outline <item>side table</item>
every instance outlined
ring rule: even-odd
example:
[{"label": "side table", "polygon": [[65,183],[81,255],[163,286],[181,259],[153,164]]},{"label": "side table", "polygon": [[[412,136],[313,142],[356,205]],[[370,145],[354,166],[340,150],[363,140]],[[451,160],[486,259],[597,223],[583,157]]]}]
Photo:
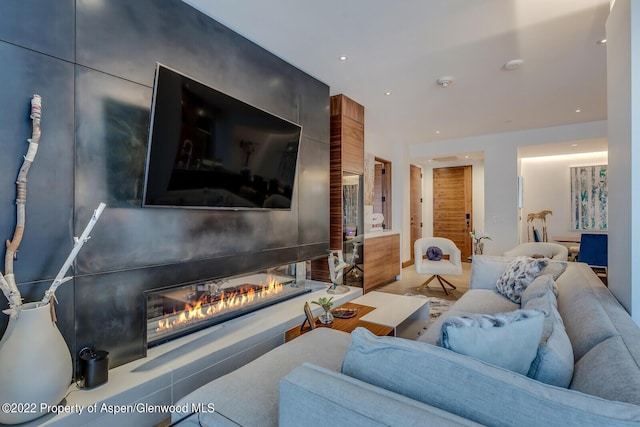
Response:
[{"label": "side table", "polygon": [[[376,335],[383,336],[394,334],[394,328],[392,327],[361,320],[361,317],[375,310],[375,307],[373,307],[347,302],[338,308],[358,309],[357,315],[352,318],[344,319],[336,317],[331,325],[326,325],[320,324],[315,317],[314,319],[316,322],[315,327],[330,327],[334,329],[350,333],[358,327],[365,327]],[[296,326],[290,329],[285,332],[285,343],[309,331],[310,327],[306,325],[301,331],[300,326]]]}]

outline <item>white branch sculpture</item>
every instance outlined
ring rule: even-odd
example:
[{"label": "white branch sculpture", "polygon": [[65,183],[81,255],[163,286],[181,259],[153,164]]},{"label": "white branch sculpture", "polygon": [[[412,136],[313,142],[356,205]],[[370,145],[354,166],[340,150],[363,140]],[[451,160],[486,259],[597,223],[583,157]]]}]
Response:
[{"label": "white branch sculpture", "polygon": [[73,277],[64,277],[66,273],[77,256],[84,243],[90,239],[90,233],[106,206],[105,203],[100,203],[98,207],[94,212],[89,222],[85,228],[80,238],[75,238],[75,244],[67,258],[50,287],[45,293],[45,296],[40,303],[47,304],[54,295],[57,288],[63,283],[71,279]]},{"label": "white branch sculpture", "polygon": [[[5,265],[5,274],[0,273],[0,288],[7,299],[9,304],[9,309],[3,312],[15,317],[20,311],[22,304],[22,298],[16,283],[13,264],[24,233],[26,218],[26,200],[27,176],[38,150],[41,134],[40,124],[42,111],[41,97],[35,94],[31,100],[32,137],[28,139],[29,147],[16,181],[17,190],[16,203],[16,224],[12,240],[6,240]],[[100,203],[82,234],[80,238],[75,238],[75,244],[66,260],[41,302],[43,304],[49,303],[51,298],[55,298],[55,291],[63,283],[72,278],[64,276],[71,266],[84,243],[90,238],[90,233],[105,207],[105,203]]]}]

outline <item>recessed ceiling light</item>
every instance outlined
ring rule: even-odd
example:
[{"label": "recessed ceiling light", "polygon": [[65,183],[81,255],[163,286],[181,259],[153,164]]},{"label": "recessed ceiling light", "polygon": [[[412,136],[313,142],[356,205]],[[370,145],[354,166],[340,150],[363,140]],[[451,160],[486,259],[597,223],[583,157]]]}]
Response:
[{"label": "recessed ceiling light", "polygon": [[514,59],[507,61],[503,66],[504,70],[510,71],[514,70],[518,68],[523,65],[523,60],[521,59]]},{"label": "recessed ceiling light", "polygon": [[435,131],[436,134],[440,134],[440,131],[438,130]]},{"label": "recessed ceiling light", "polygon": [[607,43],[607,39],[605,38],[599,40],[598,39],[597,44],[603,45],[601,44],[605,44]]},{"label": "recessed ceiling light", "polygon": [[443,76],[437,80],[437,84],[444,88],[448,87],[452,83],[453,79],[453,77],[449,76]]},{"label": "recessed ceiling light", "polygon": [[576,143],[569,145],[572,147],[576,147],[579,145]]},{"label": "recessed ceiling light", "polygon": [[389,96],[393,93],[389,91],[385,92],[386,97],[387,96]]},{"label": "recessed ceiling light", "polygon": [[576,109],[575,111],[576,113],[580,113],[581,111],[581,109]]},{"label": "recessed ceiling light", "polygon": [[465,155],[465,159],[468,159],[470,157],[467,155]]},{"label": "recessed ceiling light", "polygon": [[345,61],[349,58],[347,56],[343,55],[339,57],[339,60],[341,61]]}]

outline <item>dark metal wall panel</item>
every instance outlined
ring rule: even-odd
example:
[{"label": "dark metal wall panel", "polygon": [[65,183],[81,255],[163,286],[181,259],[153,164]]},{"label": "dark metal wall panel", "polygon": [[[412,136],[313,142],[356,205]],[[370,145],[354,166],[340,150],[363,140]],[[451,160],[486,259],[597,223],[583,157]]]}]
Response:
[{"label": "dark metal wall panel", "polygon": [[[38,152],[28,176],[25,233],[14,266],[17,283],[31,282],[55,277],[72,247],[72,241],[70,233],[73,215],[73,195],[74,187],[73,166],[74,162],[73,105],[73,65],[63,61],[6,43],[0,42],[0,92],[2,96],[0,102],[0,172],[0,242],[12,238],[16,217],[16,189],[15,180],[28,148],[27,139],[31,137],[30,100],[34,93],[41,95],[43,111],[41,125],[42,134]],[[5,271],[3,261],[0,271]]]},{"label": "dark metal wall panel", "polygon": [[79,235],[100,201],[107,203],[108,207],[93,232],[92,244],[85,247],[78,258],[78,272],[82,274],[208,258],[235,253],[251,252],[296,245],[298,241],[297,214],[298,201],[294,196],[291,211],[223,211],[156,208],[141,208],[141,191],[144,168],[147,128],[151,90],[147,87],[106,74],[78,66],[76,82],[76,207],[77,217],[75,233]]},{"label": "dark metal wall panel", "polygon": [[39,0],[1,0],[0,5],[0,39],[7,42],[69,61],[74,61],[75,37],[75,0],[57,0],[53,1]]},{"label": "dark metal wall panel", "polygon": [[299,217],[298,224],[300,232],[300,243],[304,244],[321,242],[329,240],[329,225],[327,219],[329,215],[329,151],[326,144],[305,138],[302,152],[300,153],[301,163],[305,166],[300,168],[298,175],[299,184]]},{"label": "dark metal wall panel", "polygon": [[[109,205],[77,259],[75,279],[60,288],[59,325],[74,355],[85,346],[109,350],[111,368],[144,355],[143,294],[145,290],[197,280],[230,276],[318,256],[326,253],[328,228],[329,87],[178,0],[111,0],[107,2],[80,0],[53,3],[45,0],[25,0],[27,6],[51,11],[45,17],[39,12],[28,17],[33,28],[42,28],[55,18],[55,35],[45,40],[20,28],[6,27],[5,22],[22,20],[25,12],[16,0],[0,4],[0,38],[11,43],[0,42],[0,142],[4,153],[0,158],[0,170],[17,170],[30,135],[29,100],[34,91],[43,95],[43,145],[30,174],[26,232],[16,269],[27,297],[39,299],[72,247],[72,236],[80,234],[100,200]],[[292,211],[223,211],[141,208],[141,192],[155,61],[164,63],[220,90],[304,126]],[[0,210],[14,212],[15,186],[13,179],[0,184]],[[12,215],[0,215],[0,233],[11,234],[15,220]]]},{"label": "dark metal wall panel", "polygon": [[248,273],[275,265],[282,259],[294,259],[299,255],[296,247],[290,248],[188,262],[177,264],[110,272],[101,274],[76,277],[76,329],[77,351],[85,346],[110,350],[110,366],[115,367],[141,357],[145,354],[144,339],[146,332],[146,325],[144,317],[144,291],[209,278],[228,277],[243,272]]},{"label": "dark metal wall panel", "polygon": [[302,73],[295,74],[296,83],[296,87],[299,97],[299,122],[304,124],[303,132],[305,136],[320,142],[329,143],[330,137],[330,130],[329,119],[330,115],[329,94],[329,86]]},{"label": "dark metal wall panel", "polygon": [[107,7],[96,7],[94,1],[79,1],[77,8],[77,62],[82,65],[149,86],[153,85],[153,74],[155,63],[160,62],[235,97],[293,121],[298,121],[298,109],[295,83],[292,75],[301,71],[213,20],[180,0],[110,0]]}]

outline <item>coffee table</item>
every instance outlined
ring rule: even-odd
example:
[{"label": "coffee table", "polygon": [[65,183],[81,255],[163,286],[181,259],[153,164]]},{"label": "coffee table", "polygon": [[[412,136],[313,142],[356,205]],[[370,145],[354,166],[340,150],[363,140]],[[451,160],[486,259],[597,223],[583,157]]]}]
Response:
[{"label": "coffee table", "polygon": [[[356,327],[365,327],[378,336],[390,335],[411,339],[417,338],[420,331],[425,327],[429,320],[429,305],[426,299],[373,291],[340,306],[340,308],[357,308],[358,312],[355,317],[348,319],[335,318],[331,328],[351,333]],[[299,325],[285,332],[285,343],[310,330],[307,325],[301,330]],[[316,321],[316,327],[329,327],[320,324]]]},{"label": "coffee table", "polygon": [[377,324],[393,327],[395,336],[411,339],[415,339],[419,336],[418,334],[427,324],[429,320],[429,306],[428,299],[412,296],[399,295],[381,292],[372,291],[351,301],[353,303],[374,307],[375,309],[361,317],[361,320]]}]

